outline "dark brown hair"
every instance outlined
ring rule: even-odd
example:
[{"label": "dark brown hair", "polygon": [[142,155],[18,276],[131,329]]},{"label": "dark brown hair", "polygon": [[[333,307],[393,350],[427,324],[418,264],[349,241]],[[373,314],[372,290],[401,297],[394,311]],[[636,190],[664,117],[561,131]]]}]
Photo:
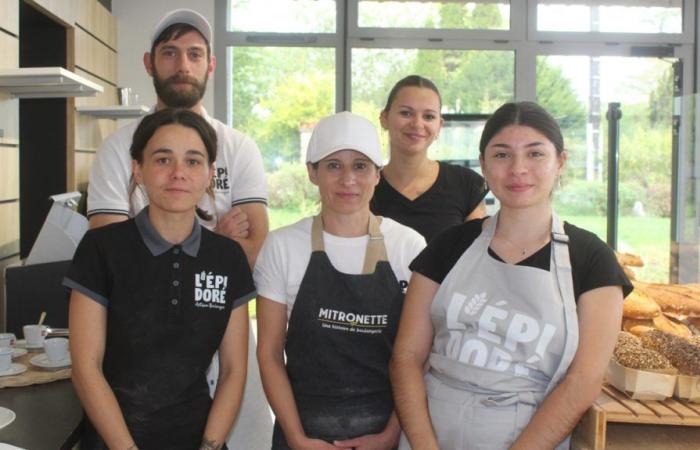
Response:
[{"label": "dark brown hair", "polygon": [[211,55],[211,46],[209,42],[196,27],[186,23],[175,23],[165,28],[156,38],[152,43],[150,55],[151,62],[153,62],[155,57],[155,49],[160,43],[178,39],[183,35],[191,31],[197,32],[205,41],[207,50],[207,61],[210,61]]},{"label": "dark brown hair", "polygon": [[440,109],[442,108],[442,101],[441,96],[437,87],[432,81],[424,77],[417,75],[410,75],[398,81],[392,88],[389,94],[386,105],[383,110],[384,112],[388,112],[400,90],[405,87],[416,87],[429,89],[436,93],[439,101]]},{"label": "dark brown hair", "polygon": [[520,125],[529,127],[535,129],[547,138],[555,147],[558,155],[565,151],[563,137],[559,126],[555,119],[543,108],[534,102],[524,101],[523,102],[507,103],[498,108],[487,121],[482,132],[479,148],[480,154],[483,158],[487,146],[491,139],[504,128],[511,125]]},{"label": "dark brown hair", "polygon": [[[130,148],[131,158],[141,165],[143,161],[143,154],[148,143],[158,129],[164,126],[176,124],[196,131],[204,144],[207,154],[207,162],[209,166],[216,161],[217,153],[217,136],[215,131],[201,115],[184,108],[166,108],[148,115],[144,117],[135,130]],[[213,216],[197,206],[196,211],[198,216],[207,221],[212,220]],[[132,177],[129,193],[130,199],[136,187]],[[214,197],[210,185],[207,189],[207,193],[214,204]]]}]

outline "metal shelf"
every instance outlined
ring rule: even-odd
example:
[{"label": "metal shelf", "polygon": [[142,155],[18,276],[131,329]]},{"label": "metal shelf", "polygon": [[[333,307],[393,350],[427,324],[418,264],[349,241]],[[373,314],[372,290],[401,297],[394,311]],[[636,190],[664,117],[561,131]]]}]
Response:
[{"label": "metal shelf", "polygon": [[116,106],[94,107],[77,107],[76,111],[80,113],[100,118],[116,119],[133,118],[137,118],[145,115],[150,112],[150,108],[143,105],[114,105]]},{"label": "metal shelf", "polygon": [[32,67],[30,68],[21,68],[0,70],[0,91],[4,91],[17,98],[58,98],[92,96],[103,92],[103,87],[61,67]]}]

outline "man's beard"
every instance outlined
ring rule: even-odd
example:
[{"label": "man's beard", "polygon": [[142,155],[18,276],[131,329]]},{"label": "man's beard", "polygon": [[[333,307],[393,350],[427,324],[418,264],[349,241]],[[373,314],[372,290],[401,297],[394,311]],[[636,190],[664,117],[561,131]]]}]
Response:
[{"label": "man's beard", "polygon": [[[158,97],[167,107],[172,107],[193,108],[203,97],[205,92],[209,74],[205,74],[204,81],[200,81],[193,77],[181,74],[174,75],[164,80],[159,77],[156,71],[153,72],[153,83]],[[173,86],[176,83],[184,83],[190,84],[190,89],[184,89]]]}]

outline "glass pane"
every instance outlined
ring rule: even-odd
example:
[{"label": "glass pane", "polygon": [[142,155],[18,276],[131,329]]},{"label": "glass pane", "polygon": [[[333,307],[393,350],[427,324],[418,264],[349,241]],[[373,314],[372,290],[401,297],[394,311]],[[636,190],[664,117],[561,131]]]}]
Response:
[{"label": "glass pane", "polygon": [[324,48],[243,47],[230,49],[229,56],[232,60],[232,82],[233,126],[252,137],[259,146],[264,160],[269,190],[269,212],[272,229],[287,224],[311,213],[317,205],[317,190],[308,181],[303,161],[307,143],[314,125],[320,118],[335,112],[335,50]]},{"label": "glass pane", "polygon": [[[410,74],[419,74],[432,80],[440,88],[443,104],[442,113],[490,113],[503,103],[514,99],[514,53],[509,51],[445,50],[413,49],[366,49],[354,48],[352,52],[352,111],[374,121],[379,130],[379,113],[385,106],[389,91],[398,80]],[[445,137],[429,149],[429,157],[440,159],[470,159],[474,149],[468,148],[467,141],[462,141],[460,146]]]},{"label": "glass pane", "polygon": [[510,0],[484,0],[469,2],[441,1],[376,1],[360,1],[358,7],[359,27],[394,28],[458,29],[505,30],[509,29],[510,19]]},{"label": "glass pane", "polygon": [[638,6],[628,6],[632,2],[620,0],[539,0],[537,8],[537,27],[539,31],[586,32],[639,33],[682,33],[683,14],[682,5],[682,0],[645,0]]},{"label": "glass pane", "polygon": [[606,240],[607,186],[607,123],[605,116],[609,102],[621,102],[622,116],[620,127],[618,234],[618,249],[641,256],[646,265],[637,271],[637,278],[644,281],[667,282],[669,274],[672,140],[672,61],[647,58],[569,56],[539,56],[537,63],[537,99],[561,124],[568,153],[568,160],[561,187],[555,193],[555,208],[568,221],[596,233],[601,239]]},{"label": "glass pane", "polygon": [[267,32],[290,33],[336,33],[336,0],[230,0],[229,31]]}]

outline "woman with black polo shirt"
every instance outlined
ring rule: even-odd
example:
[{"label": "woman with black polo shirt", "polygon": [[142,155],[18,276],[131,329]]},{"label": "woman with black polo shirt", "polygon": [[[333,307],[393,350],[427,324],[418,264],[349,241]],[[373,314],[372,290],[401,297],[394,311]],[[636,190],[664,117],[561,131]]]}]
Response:
[{"label": "woman with black polo shirt", "polygon": [[397,411],[404,433],[400,449],[568,449],[568,435],[598,395],[619,328],[623,297],[633,289],[608,246],[591,233],[559,220],[551,206],[552,191],[567,159],[560,130],[553,118],[535,103],[523,102],[502,105],[487,122],[480,142],[480,160],[485,178],[502,207],[495,216],[462,224],[442,232],[410,265],[414,272],[409,286],[391,364],[391,375]]},{"label": "woman with black polo shirt", "polygon": [[381,171],[381,176],[370,205],[373,213],[391,218],[418,231],[428,242],[443,229],[476,218],[483,217],[485,213],[483,199],[487,191],[482,177],[474,171],[468,168],[428,159],[428,147],[437,139],[443,122],[440,112],[442,106],[439,91],[433,82],[417,75],[411,75],[397,82],[389,94],[386,106],[380,115],[381,126],[389,133],[390,161]]},{"label": "woman with black polo shirt", "polygon": [[[72,289],[69,322],[74,385],[85,410],[81,443],[81,449],[220,449],[238,412],[246,376],[248,324],[246,303],[256,294],[244,252],[237,243],[203,228],[195,216],[207,217],[207,213],[195,207],[210,185],[216,153],[216,134],[204,119],[191,111],[166,109],[143,118],[134,134],[131,150],[135,183],[147,193],[150,205],[133,219],[88,231],[78,248],[64,284]],[[212,402],[206,380],[206,371],[217,349],[221,368],[216,392]]]}]

